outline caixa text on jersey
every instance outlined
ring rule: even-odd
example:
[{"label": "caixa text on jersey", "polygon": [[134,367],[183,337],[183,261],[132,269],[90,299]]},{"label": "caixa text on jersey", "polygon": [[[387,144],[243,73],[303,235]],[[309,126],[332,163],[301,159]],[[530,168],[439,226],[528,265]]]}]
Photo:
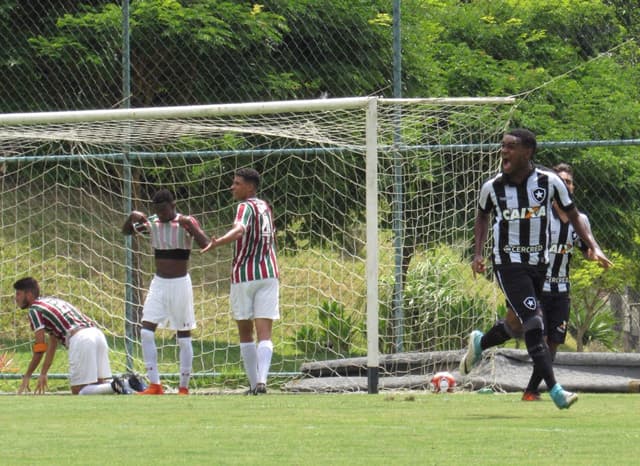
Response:
[{"label": "caixa text on jersey", "polygon": [[502,209],[502,217],[506,220],[510,221],[513,220],[528,219],[542,217],[546,216],[546,206],[534,206],[530,207],[507,209]]}]

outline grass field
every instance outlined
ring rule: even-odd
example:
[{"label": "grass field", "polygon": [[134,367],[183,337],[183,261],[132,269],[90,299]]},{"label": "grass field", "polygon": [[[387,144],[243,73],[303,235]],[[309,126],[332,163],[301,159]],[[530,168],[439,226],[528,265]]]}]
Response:
[{"label": "grass field", "polygon": [[580,401],[569,410],[560,411],[549,401],[523,403],[517,394],[506,395],[402,393],[371,395],[294,395],[273,393],[266,396],[248,397],[238,395],[141,397],[130,396],[75,397],[62,395],[42,396],[0,396],[0,407],[3,435],[3,464],[132,464],[283,465],[332,464],[364,465],[431,464],[605,465],[634,464],[640,452],[640,397],[632,394],[581,394]]}]

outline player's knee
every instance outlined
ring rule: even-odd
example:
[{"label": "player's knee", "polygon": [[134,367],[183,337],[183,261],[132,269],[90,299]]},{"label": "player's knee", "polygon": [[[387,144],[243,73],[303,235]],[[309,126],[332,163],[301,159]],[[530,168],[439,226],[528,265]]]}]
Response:
[{"label": "player's knee", "polygon": [[514,328],[509,322],[505,320],[503,325],[506,332],[509,336],[511,338],[522,338],[522,337],[524,333],[521,325],[519,328]]},{"label": "player's knee", "polygon": [[258,349],[263,348],[265,348],[269,350],[273,350],[273,344],[271,340],[260,340],[257,345]]},{"label": "player's knee", "polygon": [[153,331],[145,328],[142,328],[140,332],[140,336],[142,341],[152,341],[155,339],[155,335]]},{"label": "player's knee", "polygon": [[142,329],[148,330],[152,332],[155,332],[156,329],[158,324],[146,321],[142,321]]},{"label": "player's knee", "polygon": [[523,326],[524,334],[532,330],[538,330],[542,331],[544,327],[542,316],[540,314],[536,313],[523,322]]}]

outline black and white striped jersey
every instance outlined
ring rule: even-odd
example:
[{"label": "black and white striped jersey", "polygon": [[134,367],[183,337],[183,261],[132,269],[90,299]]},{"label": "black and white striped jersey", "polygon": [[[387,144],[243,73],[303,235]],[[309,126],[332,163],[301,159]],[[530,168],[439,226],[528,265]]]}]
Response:
[{"label": "black and white striped jersey", "polygon": [[[549,264],[543,288],[543,292],[553,294],[566,293],[570,292],[570,285],[569,270],[571,257],[576,246],[583,251],[587,249],[586,245],[581,241],[570,222],[563,222],[553,208],[550,217],[550,228]],[[590,228],[589,221],[586,215],[580,213],[580,216],[585,224]]]},{"label": "black and white striped jersey", "polygon": [[536,167],[521,184],[511,184],[507,175],[500,173],[483,184],[479,196],[479,209],[485,213],[494,212],[492,261],[496,265],[503,265],[519,263],[533,265],[548,264],[549,230],[549,221],[553,199],[557,202],[561,209],[568,210],[573,207],[572,198],[563,180],[552,171]]}]

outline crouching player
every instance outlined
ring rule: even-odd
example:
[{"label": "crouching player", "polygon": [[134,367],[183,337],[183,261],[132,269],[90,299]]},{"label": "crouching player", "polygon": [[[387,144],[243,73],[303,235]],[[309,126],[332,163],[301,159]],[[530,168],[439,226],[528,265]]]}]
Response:
[{"label": "crouching player", "polygon": [[[52,296],[41,297],[38,281],[31,277],[26,277],[15,282],[13,286],[15,290],[15,301],[19,308],[28,310],[28,316],[31,328],[35,333],[32,358],[24,375],[18,393],[30,392],[29,383],[32,375],[44,358],[34,393],[43,395],[48,389],[48,372],[54,359],[58,342],[68,348],[69,374],[72,395],[107,394],[129,394],[130,390],[122,379],[112,376],[108,354],[108,345],[104,334],[97,326],[95,322],[66,301]],[[133,374],[129,381],[132,388],[139,387],[140,381]]]}]

